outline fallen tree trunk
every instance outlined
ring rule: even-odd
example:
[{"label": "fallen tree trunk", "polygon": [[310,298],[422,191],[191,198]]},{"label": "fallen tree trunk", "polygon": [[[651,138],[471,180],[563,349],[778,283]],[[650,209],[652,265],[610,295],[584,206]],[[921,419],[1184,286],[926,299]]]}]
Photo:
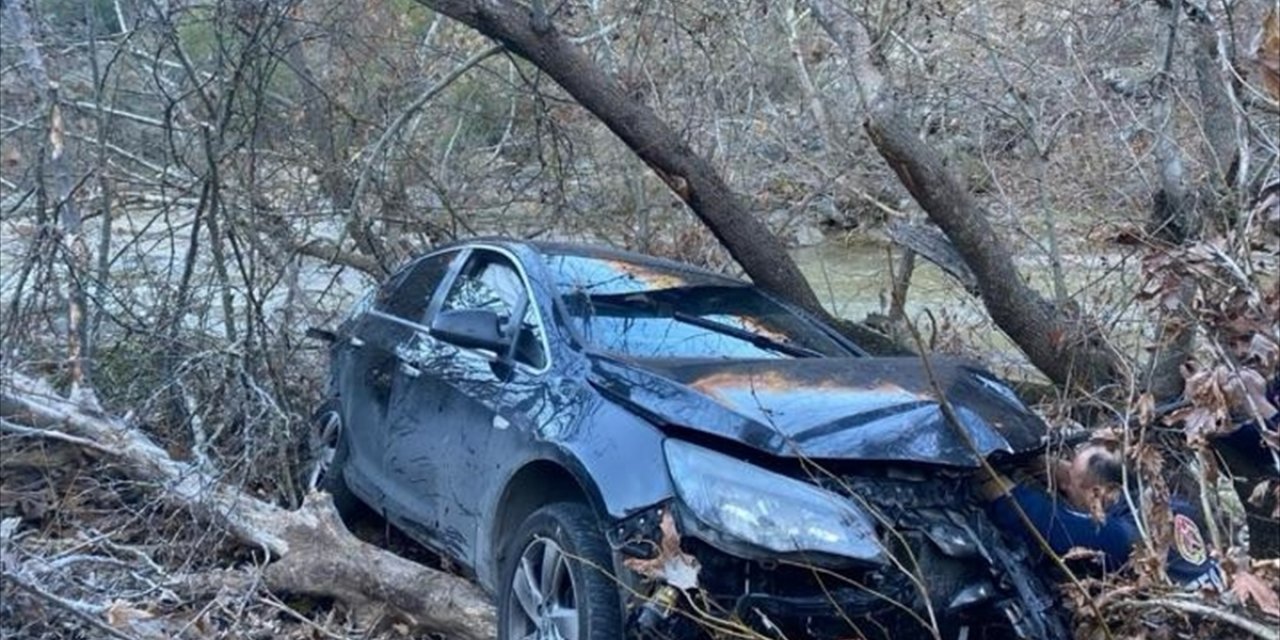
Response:
[{"label": "fallen tree trunk", "polygon": [[826,314],[811,286],[787,252],[785,244],[751,211],[748,201],[730,188],[709,161],[690,148],[685,139],[641,101],[629,95],[619,83],[609,76],[564,34],[556,30],[540,1],[531,7],[517,2],[481,2],[474,0],[416,0],[420,4],[456,20],[503,44],[508,50],[530,62],[553,79],[582,106],[599,119],[666,183],[691,209],[756,284],[814,312]]},{"label": "fallen tree trunk", "polygon": [[1034,365],[1060,386],[1077,386],[1091,390],[1120,379],[1120,358],[1106,344],[1099,332],[1083,317],[1046,299],[1024,281],[1007,246],[999,241],[985,211],[945,167],[936,151],[922,142],[896,105],[886,101],[874,107],[865,124],[866,131],[877,150],[931,220],[943,231],[972,273],[984,304],[993,321],[1020,347]]},{"label": "fallen tree trunk", "polygon": [[933,261],[963,283],[967,290],[979,296],[995,324],[1026,354],[1030,362],[1060,387],[1077,387],[1092,391],[1121,379],[1122,359],[1108,346],[1100,332],[1081,314],[1047,299],[1025,282],[1016,267],[1009,247],[997,236],[983,207],[947,169],[938,151],[921,139],[905,117],[906,110],[894,103],[883,88],[885,60],[873,44],[879,38],[853,12],[826,0],[810,0],[809,4],[819,24],[838,45],[851,65],[871,81],[864,87],[856,72],[853,79],[859,86],[859,108],[868,112],[863,125],[876,150],[943,235],[916,232],[901,225],[889,228],[892,239]]},{"label": "fallen tree trunk", "polygon": [[70,401],[39,380],[5,368],[0,373],[0,429],[68,442],[103,452],[117,461],[131,477],[154,485],[160,497],[173,507],[189,510],[211,524],[223,527],[242,544],[267,551],[274,561],[265,568],[266,586],[274,591],[335,598],[356,607],[380,603],[415,630],[446,633],[450,638],[477,640],[496,637],[495,611],[489,599],[478,587],[458,577],[420,565],[357,539],[342,524],[327,494],[311,494],[301,509],[292,511],[261,500],[219,480],[214,470],[174,459],[136,427]]}]

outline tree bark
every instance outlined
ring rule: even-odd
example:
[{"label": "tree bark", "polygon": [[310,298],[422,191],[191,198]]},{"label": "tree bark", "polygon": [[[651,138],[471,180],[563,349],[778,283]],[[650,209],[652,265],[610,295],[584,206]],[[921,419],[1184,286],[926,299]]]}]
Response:
[{"label": "tree bark", "polygon": [[1204,134],[1204,144],[1212,189],[1224,202],[1215,203],[1215,208],[1221,215],[1218,221],[1223,227],[1234,226],[1236,213],[1242,206],[1242,193],[1249,170],[1248,135],[1230,73],[1230,63],[1223,50],[1221,34],[1207,15],[1192,25],[1192,32],[1195,39],[1193,54],[1201,112],[1199,118]]},{"label": "tree bark", "polygon": [[87,296],[84,284],[91,278],[89,251],[82,232],[82,216],[76,200],[77,185],[72,174],[73,170],[66,149],[66,132],[59,99],[59,83],[49,76],[42,54],[33,34],[31,21],[23,2],[12,0],[3,4],[3,15],[21,53],[20,65],[41,105],[48,114],[47,145],[48,161],[40,163],[37,179],[43,184],[45,180],[45,166],[50,169],[61,240],[68,270],[67,313],[67,354],[68,372],[76,395],[85,394],[84,400],[95,403],[90,376],[91,353],[86,350],[89,341],[88,326]]},{"label": "tree bark", "polygon": [[874,106],[865,127],[875,147],[929,217],[947,236],[973,274],[982,300],[993,320],[1023,351],[1034,365],[1061,386],[1081,386],[1091,390],[1118,379],[1118,356],[1106,348],[1097,331],[1075,313],[1055,306],[1023,281],[1007,248],[991,226],[986,212],[946,169],[936,151],[921,142],[902,116],[902,111],[888,101]]},{"label": "tree bark", "polygon": [[809,0],[807,4],[819,24],[846,54],[851,67],[850,78],[854,84],[859,110],[866,111],[875,101],[886,82],[881,69],[884,59],[873,43],[875,39],[865,26],[854,14],[853,6],[828,0]]},{"label": "tree bark", "polygon": [[[1154,154],[1158,179],[1153,196],[1152,209],[1147,229],[1152,236],[1176,245],[1182,245],[1198,236],[1200,227],[1193,200],[1187,190],[1182,152],[1172,133],[1171,83],[1182,10],[1180,1],[1161,8],[1160,14],[1165,24],[1166,36],[1158,42],[1156,54],[1157,73],[1152,84],[1152,101],[1151,127],[1156,136]],[[1195,327],[1189,320],[1187,311],[1175,311],[1160,318],[1163,338],[1148,367],[1144,386],[1160,401],[1170,400],[1180,395],[1183,389],[1182,364],[1189,358],[1195,347]],[[1187,279],[1181,287],[1180,297],[1184,306],[1189,305],[1196,292],[1195,284]]]},{"label": "tree bark", "polygon": [[707,160],[693,151],[677,133],[645,105],[630,96],[553,25],[545,20],[536,25],[531,9],[513,2],[464,0],[417,0],[420,4],[451,17],[502,43],[512,52],[532,63],[553,79],[580,104],[600,120],[658,174],[675,194],[682,198],[755,283],[808,310],[826,315],[807,280],[787,252],[784,243],[758,218],[752,214],[745,199],[733,192]]},{"label": "tree bark", "polygon": [[1101,333],[1076,312],[1052,304],[1022,280],[1009,251],[992,229],[986,212],[947,170],[936,150],[919,140],[897,106],[884,97],[884,63],[860,19],[845,8],[826,0],[808,0],[816,20],[842,50],[853,68],[860,106],[869,115],[863,125],[875,147],[928,216],[947,238],[924,238],[925,234],[906,234],[899,224],[899,235],[930,242],[908,245],[947,270],[983,301],[995,324],[1008,335],[1036,367],[1060,386],[1080,386],[1091,389],[1116,381],[1120,358],[1103,343]]},{"label": "tree bark", "polygon": [[361,541],[344,528],[327,494],[311,494],[300,510],[291,511],[261,500],[219,480],[213,470],[194,463],[175,460],[137,428],[62,397],[44,383],[8,369],[0,369],[0,428],[20,428],[104,452],[117,460],[134,479],[153,484],[169,505],[194,512],[199,518],[224,528],[244,545],[267,551],[275,560],[264,571],[268,587],[284,592],[337,598],[351,605],[384,604],[415,630],[446,633],[451,639],[476,640],[494,637],[496,616],[488,597],[477,587],[458,577],[422,566]]}]

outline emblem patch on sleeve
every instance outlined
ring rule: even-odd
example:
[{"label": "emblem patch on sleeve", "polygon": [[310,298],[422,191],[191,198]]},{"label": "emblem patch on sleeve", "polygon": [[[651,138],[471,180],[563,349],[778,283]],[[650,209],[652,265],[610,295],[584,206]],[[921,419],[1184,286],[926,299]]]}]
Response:
[{"label": "emblem patch on sleeve", "polygon": [[1206,547],[1198,525],[1188,516],[1181,514],[1175,514],[1174,521],[1174,532],[1173,539],[1176,550],[1189,563],[1197,565],[1202,564],[1207,558]]}]

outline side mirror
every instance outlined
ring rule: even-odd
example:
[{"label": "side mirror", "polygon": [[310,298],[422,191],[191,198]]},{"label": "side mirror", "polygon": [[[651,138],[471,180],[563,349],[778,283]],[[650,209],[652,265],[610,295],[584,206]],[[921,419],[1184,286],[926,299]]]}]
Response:
[{"label": "side mirror", "polygon": [[433,337],[460,347],[482,349],[492,351],[500,355],[506,354],[511,344],[510,340],[502,334],[500,318],[492,311],[476,309],[443,310],[437,314],[430,328],[430,333]]}]

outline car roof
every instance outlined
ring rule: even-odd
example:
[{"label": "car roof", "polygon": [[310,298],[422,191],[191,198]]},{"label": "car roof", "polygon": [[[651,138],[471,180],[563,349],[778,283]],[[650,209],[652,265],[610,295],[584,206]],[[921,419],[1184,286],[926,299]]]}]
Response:
[{"label": "car roof", "polygon": [[481,236],[456,241],[434,247],[432,251],[454,248],[460,248],[476,244],[489,244],[502,246],[506,248],[525,247],[543,255],[563,255],[621,261],[651,268],[657,270],[696,275],[702,278],[715,280],[727,286],[750,286],[749,282],[720,273],[678,261],[600,245],[554,241],[527,240],[498,236]]}]

